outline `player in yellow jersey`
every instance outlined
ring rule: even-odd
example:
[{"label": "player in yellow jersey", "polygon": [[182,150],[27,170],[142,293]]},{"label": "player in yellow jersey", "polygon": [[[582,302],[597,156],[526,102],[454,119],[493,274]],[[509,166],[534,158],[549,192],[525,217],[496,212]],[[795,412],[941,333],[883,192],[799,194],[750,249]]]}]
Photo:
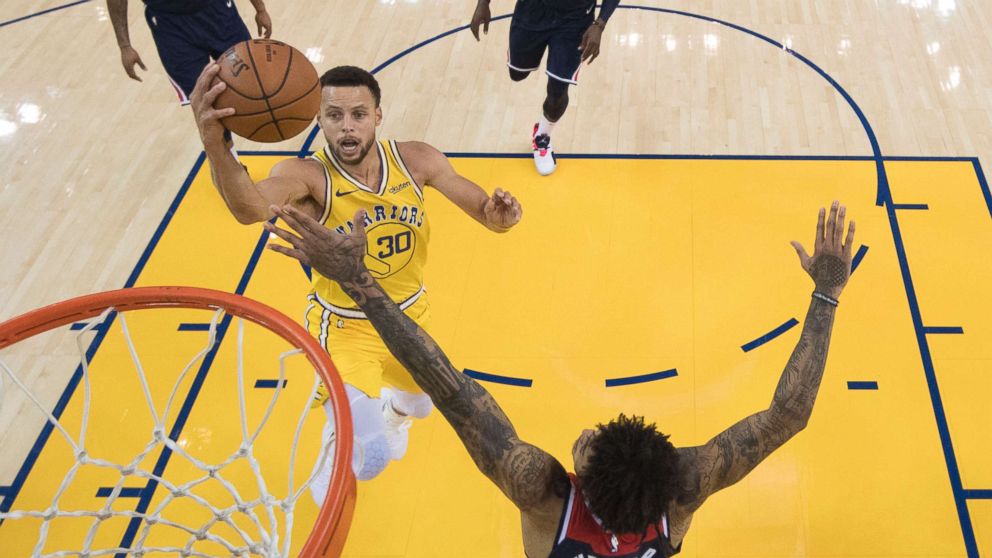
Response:
[{"label": "player in yellow jersey", "polygon": [[[329,229],[347,233],[355,227],[351,220],[359,208],[365,210],[369,243],[364,262],[388,293],[410,318],[426,329],[429,321],[429,306],[422,279],[431,229],[423,197],[424,187],[434,187],[474,219],[494,232],[506,232],[522,218],[521,205],[510,193],[497,188],[491,196],[473,182],[457,174],[443,153],[423,142],[377,141],[376,130],[382,119],[380,87],[372,74],[355,66],[336,66],[321,77],[321,108],[317,118],[328,145],[307,159],[291,158],[276,163],[268,178],[255,183],[225,145],[221,118],[234,114],[234,109],[217,109],[213,103],[225,86],[223,82],[210,86],[220,67],[213,62],[202,72],[190,99],[214,183],[235,218],[243,224],[263,222],[275,216],[270,206],[292,205]],[[356,476],[364,481],[379,474],[391,459],[400,459],[405,452],[410,419],[427,417],[432,407],[430,400],[391,354],[357,305],[336,283],[314,271],[306,318],[308,328],[329,352],[346,385],[354,419]],[[329,436],[332,426],[325,426],[325,437]],[[333,418],[326,403],[329,422]]]}]

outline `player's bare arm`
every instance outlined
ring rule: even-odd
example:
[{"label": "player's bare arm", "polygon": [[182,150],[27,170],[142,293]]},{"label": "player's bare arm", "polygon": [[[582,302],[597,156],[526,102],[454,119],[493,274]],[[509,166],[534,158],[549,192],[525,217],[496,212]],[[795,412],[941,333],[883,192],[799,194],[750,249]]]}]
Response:
[{"label": "player's bare arm", "polygon": [[569,488],[565,470],[554,457],[519,438],[514,428],[494,398],[474,380],[457,370],[433,339],[411,319],[405,315],[373,278],[365,266],[366,242],[363,210],[354,217],[355,229],[350,235],[343,235],[321,226],[317,222],[289,206],[273,209],[299,236],[268,223],[265,228],[289,243],[290,247],[272,244],[268,248],[306,263],[323,275],[337,281],[366,314],[389,349],[428,395],[457,433],[479,469],[523,512],[542,513],[549,509],[560,513],[563,498]]},{"label": "player's bare arm", "polygon": [[804,428],[810,417],[824,371],[836,308],[836,302],[850,275],[855,224],[851,221],[844,243],[842,239],[846,209],[834,201],[828,218],[824,224],[825,211],[821,208],[817,223],[814,255],[809,257],[800,243],[792,241],[803,267],[815,281],[815,289],[800,338],[779,381],[769,408],[743,419],[702,446],[685,450],[687,463],[692,469],[695,483],[692,508],[698,507],[709,495],[740,480],[772,452]]},{"label": "player's bare arm", "polygon": [[480,39],[479,30],[481,26],[484,34],[488,34],[489,26],[491,19],[491,14],[489,6],[489,0],[478,0],[477,5],[470,23],[470,28],[473,35],[478,42]]},{"label": "player's bare arm", "polygon": [[121,62],[126,72],[131,79],[142,81],[135,69],[135,64],[147,72],[147,69],[136,50],[130,44],[127,17],[127,0],[107,0],[108,13],[115,32],[115,36],[121,53]]},{"label": "player's bare arm", "polygon": [[234,108],[215,108],[214,103],[226,86],[222,81],[211,85],[220,68],[219,64],[211,63],[202,72],[190,97],[190,102],[206,155],[209,160],[213,182],[233,215],[242,224],[256,223],[272,218],[273,214],[269,208],[273,204],[292,204],[313,217],[321,215],[325,198],[325,177],[317,162],[293,158],[284,160],[275,165],[269,177],[255,184],[246,169],[234,156],[224,138],[224,129],[221,119],[234,114]]},{"label": "player's bare arm", "polygon": [[270,38],[272,33],[272,24],[271,17],[267,11],[264,0],[250,0],[250,1],[256,12],[255,19],[259,36],[265,38]]},{"label": "player's bare arm", "polygon": [[522,219],[522,208],[519,201],[509,192],[496,187],[491,197],[475,183],[457,173],[446,156],[435,148],[423,142],[403,142],[398,144],[401,156],[409,163],[415,179],[421,184],[434,187],[469,215],[494,232],[506,232]]},{"label": "player's bare arm", "polygon": [[591,64],[600,53],[601,37],[609,19],[613,12],[619,4],[619,0],[603,0],[601,6],[598,17],[592,23],[582,36],[581,42],[579,48],[582,60]]}]

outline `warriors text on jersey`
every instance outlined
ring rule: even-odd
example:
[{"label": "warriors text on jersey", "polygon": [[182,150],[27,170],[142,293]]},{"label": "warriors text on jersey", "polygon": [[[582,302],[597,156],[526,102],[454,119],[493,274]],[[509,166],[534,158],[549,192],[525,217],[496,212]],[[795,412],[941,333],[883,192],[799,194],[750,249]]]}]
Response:
[{"label": "warriors text on jersey", "polygon": [[617,535],[607,532],[588,508],[580,490],[575,475],[569,474],[571,487],[556,536],[554,546],[548,558],[667,558],[679,552],[682,547],[673,548],[670,541],[667,517],[663,516],[657,525],[651,525],[644,534],[629,534]]},{"label": "warriors text on jersey", "polygon": [[[405,310],[424,296],[423,271],[426,262],[430,228],[424,208],[422,187],[413,178],[399,153],[396,142],[383,140],[375,142],[374,149],[381,163],[382,175],[379,183],[367,186],[352,177],[336,158],[330,148],[326,147],[312,156],[324,166],[326,182],[326,203],[320,221],[325,226],[343,234],[349,234],[354,228],[353,217],[360,208],[365,208],[367,215],[365,223],[368,241],[365,263],[371,273],[394,302]],[[313,271],[311,298],[336,315],[348,318],[366,318],[337,283]]]}]

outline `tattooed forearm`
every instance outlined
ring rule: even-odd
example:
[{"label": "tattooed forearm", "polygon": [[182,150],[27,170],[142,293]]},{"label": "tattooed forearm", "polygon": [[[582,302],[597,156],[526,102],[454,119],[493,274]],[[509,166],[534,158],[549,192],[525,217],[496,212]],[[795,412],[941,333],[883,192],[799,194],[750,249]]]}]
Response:
[{"label": "tattooed forearm", "polygon": [[503,490],[510,499],[523,509],[537,502],[552,490],[556,490],[560,480],[568,481],[564,471],[554,458],[537,448],[520,441],[513,426],[495,400],[481,385],[455,368],[435,341],[393,302],[366,270],[340,283],[344,290],[363,310],[391,352],[408,371],[455,430],[480,470]]},{"label": "tattooed forearm", "polygon": [[745,418],[718,435],[704,446],[685,452],[686,459],[693,464],[686,468],[694,473],[683,500],[699,504],[714,492],[736,483],[776,449],[805,427],[810,416],[824,370],[835,310],[833,306],[819,300],[813,299],[798,343],[780,379],[771,404],[768,409]]},{"label": "tattooed forearm", "polygon": [[824,371],[835,313],[835,307],[817,299],[812,299],[800,339],[788,362],[776,388],[771,407],[771,411],[781,418],[789,427],[801,430],[806,424],[811,414]]}]

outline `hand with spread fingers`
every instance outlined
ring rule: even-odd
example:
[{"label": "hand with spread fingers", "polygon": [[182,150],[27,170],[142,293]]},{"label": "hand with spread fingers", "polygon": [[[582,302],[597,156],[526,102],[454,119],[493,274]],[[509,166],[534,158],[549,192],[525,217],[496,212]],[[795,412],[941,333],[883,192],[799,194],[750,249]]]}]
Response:
[{"label": "hand with spread fingers", "polygon": [[809,256],[799,241],[791,242],[799,257],[802,266],[815,281],[815,291],[836,300],[847,283],[851,273],[852,253],[856,223],[852,220],[849,225],[846,236],[842,243],[846,213],[846,207],[834,201],[831,206],[829,216],[825,219],[825,208],[819,210],[813,256]]},{"label": "hand with spread fingers", "polygon": [[364,209],[358,211],[353,218],[354,228],[350,234],[345,235],[327,228],[311,217],[289,205],[279,207],[274,205],[269,208],[297,234],[278,227],[270,222],[265,223],[265,229],[288,243],[291,247],[270,243],[267,247],[274,251],[296,259],[302,263],[310,266],[324,276],[340,283],[355,281],[361,274],[367,271],[364,261],[367,249],[367,239],[365,229],[366,213]]},{"label": "hand with spread fingers", "polygon": [[487,227],[496,232],[506,232],[520,221],[522,216],[522,208],[518,200],[509,192],[496,187],[492,196],[486,200],[483,210]]}]

